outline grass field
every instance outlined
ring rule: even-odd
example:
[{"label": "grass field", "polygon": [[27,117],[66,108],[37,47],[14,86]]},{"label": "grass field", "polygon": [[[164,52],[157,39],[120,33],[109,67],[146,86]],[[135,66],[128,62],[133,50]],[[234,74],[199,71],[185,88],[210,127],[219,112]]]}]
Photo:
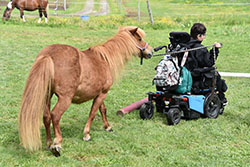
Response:
[{"label": "grass field", "polygon": [[[48,24],[36,24],[37,18],[29,18],[25,24],[15,17],[8,22],[0,21],[0,144],[0,166],[10,167],[15,166],[63,166],[67,167],[84,166],[127,166],[138,167],[153,166],[170,167],[174,166],[181,167],[189,166],[196,167],[246,167],[250,166],[250,78],[225,78],[229,88],[226,94],[229,103],[224,112],[218,119],[201,119],[188,121],[183,120],[176,126],[167,126],[165,116],[155,112],[153,119],[145,121],[141,120],[137,109],[122,118],[116,115],[117,110],[145,97],[147,92],[156,90],[151,82],[155,74],[154,68],[162,57],[156,57],[149,60],[145,60],[143,66],[139,65],[140,60],[135,58],[125,68],[119,80],[111,89],[105,102],[108,110],[108,119],[113,128],[114,132],[110,133],[106,132],[102,129],[102,121],[99,112],[93,122],[90,133],[92,140],[88,142],[82,141],[84,127],[87,120],[91,105],[91,101],[80,105],[72,105],[64,114],[61,120],[61,128],[63,137],[62,154],[58,159],[45,149],[45,132],[43,126],[41,130],[43,143],[43,149],[33,153],[27,152],[19,145],[17,122],[17,117],[22,94],[29,71],[39,51],[47,45],[58,43],[71,45],[82,50],[105,41],[115,34],[119,25],[137,25],[145,30],[147,35],[146,40],[151,46],[155,47],[169,43],[168,34],[172,31],[189,31],[190,26],[195,22],[202,22],[206,25],[208,30],[204,45],[210,44],[216,41],[224,43],[217,61],[218,70],[228,72],[243,72],[250,73],[250,6],[230,6],[231,10],[225,7],[210,9],[208,5],[204,7],[208,12],[219,14],[212,16],[207,14],[190,16],[192,6],[178,4],[178,9],[184,16],[161,14],[168,2],[174,3],[178,1],[161,1],[162,5],[159,9],[152,11],[157,15],[153,26],[145,19],[139,24],[135,19],[122,16],[93,17],[87,22],[82,21],[78,18],[67,18],[51,17]],[[246,1],[223,1],[227,2],[248,2]],[[237,11],[229,14],[228,11]],[[56,102],[55,96],[52,103]],[[196,1],[201,4],[204,1]],[[217,1],[210,1],[216,3]]]}]

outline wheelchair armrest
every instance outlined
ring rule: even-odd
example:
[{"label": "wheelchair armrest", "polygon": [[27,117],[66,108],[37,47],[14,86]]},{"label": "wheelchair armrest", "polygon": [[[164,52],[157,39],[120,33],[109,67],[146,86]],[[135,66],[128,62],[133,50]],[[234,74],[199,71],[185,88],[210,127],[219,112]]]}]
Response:
[{"label": "wheelchair armrest", "polygon": [[[205,67],[203,68],[195,68],[191,73],[193,77],[199,77],[203,74],[205,73],[209,73],[212,74],[210,73],[215,73],[216,70],[215,67]],[[208,74],[206,74],[208,75],[210,74]]]},{"label": "wheelchair armrest", "polygon": [[210,72],[215,70],[215,67],[206,67],[202,68],[196,68],[192,71],[194,72],[203,73]]},{"label": "wheelchair armrest", "polygon": [[154,48],[155,53],[156,52],[164,48],[168,49],[166,48],[168,47],[164,45],[162,46],[161,46]]}]

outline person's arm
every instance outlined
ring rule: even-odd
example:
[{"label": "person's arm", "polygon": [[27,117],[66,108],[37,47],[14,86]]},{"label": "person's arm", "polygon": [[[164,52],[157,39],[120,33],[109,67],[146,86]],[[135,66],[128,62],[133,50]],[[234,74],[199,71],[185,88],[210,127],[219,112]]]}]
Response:
[{"label": "person's arm", "polygon": [[214,58],[213,54],[209,54],[211,53],[205,48],[197,51],[196,50],[196,55],[198,62],[200,68],[207,67],[212,67],[214,64]]},{"label": "person's arm", "polygon": [[[219,49],[215,47],[215,51],[216,59],[217,59],[219,53]],[[212,56],[214,59],[214,52],[213,47],[210,51],[211,58]]]}]

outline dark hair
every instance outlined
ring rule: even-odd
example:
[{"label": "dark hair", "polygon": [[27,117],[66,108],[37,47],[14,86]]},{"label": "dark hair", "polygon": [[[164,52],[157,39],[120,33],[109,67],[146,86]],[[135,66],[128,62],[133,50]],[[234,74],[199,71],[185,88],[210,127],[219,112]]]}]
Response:
[{"label": "dark hair", "polygon": [[206,28],[203,24],[199,23],[194,23],[190,31],[190,34],[192,38],[197,39],[197,35],[201,34],[205,34],[206,32]]}]

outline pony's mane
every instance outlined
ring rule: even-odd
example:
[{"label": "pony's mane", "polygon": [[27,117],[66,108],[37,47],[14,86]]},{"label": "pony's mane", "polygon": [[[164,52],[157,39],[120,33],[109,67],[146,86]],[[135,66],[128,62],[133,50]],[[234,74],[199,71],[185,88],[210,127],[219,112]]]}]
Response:
[{"label": "pony's mane", "polygon": [[[131,55],[139,54],[140,50],[136,47],[136,42],[132,35],[130,31],[131,30],[135,29],[137,27],[132,26],[128,26],[126,27],[119,28],[119,29],[116,35],[101,45],[90,47],[90,50],[94,51],[97,54],[101,56],[104,60],[108,62],[110,69],[112,73],[113,81],[117,78],[119,73],[124,66],[127,61],[133,56]],[[145,35],[144,31],[138,28],[137,31],[138,35],[142,38],[146,36]]]}]

